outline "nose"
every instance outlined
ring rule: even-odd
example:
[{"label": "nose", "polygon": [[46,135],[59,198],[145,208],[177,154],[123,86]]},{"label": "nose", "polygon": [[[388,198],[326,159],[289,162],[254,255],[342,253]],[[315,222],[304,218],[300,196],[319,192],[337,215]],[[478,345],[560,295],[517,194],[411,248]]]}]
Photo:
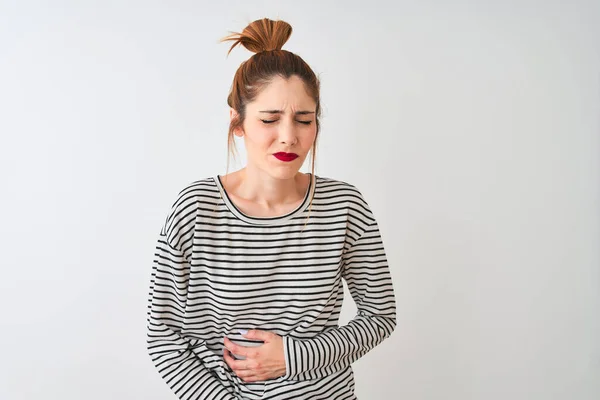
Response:
[{"label": "nose", "polygon": [[297,140],[297,133],[296,128],[293,121],[287,121],[281,124],[280,123],[279,135],[279,139],[280,143],[290,145],[290,146],[295,144]]}]

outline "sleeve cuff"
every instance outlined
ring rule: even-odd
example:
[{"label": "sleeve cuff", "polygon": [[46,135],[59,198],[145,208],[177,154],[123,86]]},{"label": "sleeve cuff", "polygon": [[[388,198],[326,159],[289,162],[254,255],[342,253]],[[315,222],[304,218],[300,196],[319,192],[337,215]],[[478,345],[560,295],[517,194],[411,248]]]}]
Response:
[{"label": "sleeve cuff", "polygon": [[286,380],[290,380],[294,379],[297,375],[297,366],[295,342],[297,342],[289,336],[284,336],[283,339],[284,355],[285,359],[286,373],[283,378]]}]

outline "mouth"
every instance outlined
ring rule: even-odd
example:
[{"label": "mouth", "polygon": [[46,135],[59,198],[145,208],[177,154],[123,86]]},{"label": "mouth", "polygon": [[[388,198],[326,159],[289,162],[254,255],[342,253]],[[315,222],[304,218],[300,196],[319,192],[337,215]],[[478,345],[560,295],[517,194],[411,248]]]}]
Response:
[{"label": "mouth", "polygon": [[300,156],[296,155],[298,154],[292,153],[279,152],[279,153],[272,154],[278,159],[285,162],[289,162],[294,160]]}]

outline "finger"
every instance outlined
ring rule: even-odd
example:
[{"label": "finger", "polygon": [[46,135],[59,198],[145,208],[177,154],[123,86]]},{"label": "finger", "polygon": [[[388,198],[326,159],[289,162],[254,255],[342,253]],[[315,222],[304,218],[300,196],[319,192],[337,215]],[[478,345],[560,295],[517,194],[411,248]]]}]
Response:
[{"label": "finger", "polygon": [[244,369],[240,370],[234,370],[237,376],[243,379],[246,379],[252,377],[256,375],[256,372],[252,370],[247,369]]},{"label": "finger", "polygon": [[236,355],[247,357],[253,352],[248,348],[234,343],[227,338],[225,336],[224,343],[225,347],[232,353]]},{"label": "finger", "polygon": [[232,361],[229,361],[228,364],[231,368],[234,374],[245,382],[254,382],[262,380],[256,370],[252,369],[246,364],[242,361],[237,361],[228,356]]},{"label": "finger", "polygon": [[268,379],[264,376],[260,375],[249,375],[251,376],[241,378],[243,381],[248,383],[253,382],[264,381]]},{"label": "finger", "polygon": [[247,370],[241,370],[243,371],[236,372],[236,376],[237,376],[245,382],[252,382],[263,381],[267,379],[261,374],[257,374],[255,371]]},{"label": "finger", "polygon": [[224,351],[224,357],[227,363],[231,368],[233,370],[246,370],[251,369],[249,364],[247,361],[243,360],[238,360],[234,358],[233,354],[226,349]]},{"label": "finger", "polygon": [[266,343],[271,339],[272,339],[274,334],[271,332],[260,330],[250,330],[244,337],[248,338],[249,339],[261,340],[265,342]]},{"label": "finger", "polygon": [[234,368],[234,362],[236,361],[231,353],[226,349],[224,349],[223,356],[224,359],[228,366],[233,370]]},{"label": "finger", "polygon": [[232,362],[232,357],[230,353],[225,349],[223,353],[223,358],[227,366],[232,370],[233,370],[233,368],[231,364]]}]

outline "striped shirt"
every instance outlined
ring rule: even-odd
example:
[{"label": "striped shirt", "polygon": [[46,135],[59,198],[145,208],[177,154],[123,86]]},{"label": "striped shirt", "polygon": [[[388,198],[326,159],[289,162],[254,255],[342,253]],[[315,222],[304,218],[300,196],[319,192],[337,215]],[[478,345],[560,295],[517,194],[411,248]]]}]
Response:
[{"label": "striped shirt", "polygon": [[[274,399],[308,399],[315,400],[356,399],[351,364],[391,335],[396,325],[395,297],[382,239],[373,213],[357,188],[345,182],[313,175],[302,204],[290,213],[277,217],[253,217],[245,214],[233,204],[223,187],[220,175],[188,184],[178,195],[167,216],[158,236],[151,277],[147,327],[148,352],[161,376],[179,399]],[[238,334],[240,329],[259,329],[275,333],[283,337],[286,371],[284,376],[266,381],[247,383],[239,379],[223,359],[223,339],[226,335],[236,343],[247,346],[256,345]],[[346,282],[357,308],[357,314],[347,325],[338,325],[344,294],[342,278]]]}]

